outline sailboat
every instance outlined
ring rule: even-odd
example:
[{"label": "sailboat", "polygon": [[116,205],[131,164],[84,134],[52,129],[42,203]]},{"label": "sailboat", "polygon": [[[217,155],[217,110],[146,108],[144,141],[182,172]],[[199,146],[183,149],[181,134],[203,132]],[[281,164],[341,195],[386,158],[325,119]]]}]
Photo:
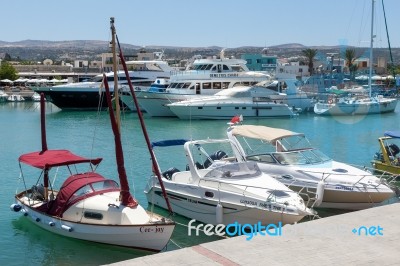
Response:
[{"label": "sailboat", "polygon": [[370,49],[369,80],[368,85],[369,91],[369,95],[363,98],[357,97],[349,97],[336,99],[336,98],[329,99],[327,102],[319,102],[314,105],[314,112],[319,115],[359,115],[378,114],[383,113],[394,112],[398,101],[398,99],[394,98],[386,98],[381,95],[376,96],[372,97],[372,84],[373,50],[373,40],[375,36],[373,33],[374,13],[375,0],[372,0],[371,30],[370,45]]},{"label": "sailboat", "polygon": [[[111,123],[115,139],[116,158],[120,185],[115,181],[104,177],[95,171],[102,160],[101,158],[87,158],[79,156],[67,150],[49,150],[47,146],[45,126],[44,95],[41,93],[41,114],[42,150],[24,154],[19,157],[21,176],[25,185],[25,189],[15,195],[15,203],[11,205],[11,210],[20,213],[34,223],[44,229],[54,233],[68,237],[107,244],[152,251],[160,251],[167,245],[176,224],[171,220],[145,210],[130,193],[127,175],[125,170],[120,133],[111,103],[111,96],[106,78],[104,74],[104,82]],[[54,169],[59,167],[67,167],[69,172],[76,171],[66,178],[57,190],[53,182],[49,182],[51,173],[58,174]],[[23,172],[23,164],[40,169],[39,178],[32,179],[30,174],[26,176]],[[91,170],[86,172],[79,172],[80,164],[88,164]],[[38,180],[31,188],[26,185],[31,180]]]}]

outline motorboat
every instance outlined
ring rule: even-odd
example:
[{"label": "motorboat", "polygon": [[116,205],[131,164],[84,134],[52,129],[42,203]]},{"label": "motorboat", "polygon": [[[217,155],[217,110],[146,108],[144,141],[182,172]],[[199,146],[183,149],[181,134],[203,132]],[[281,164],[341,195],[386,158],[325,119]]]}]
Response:
[{"label": "motorboat", "polygon": [[39,102],[41,97],[40,96],[39,94],[35,92],[32,96],[32,98],[31,96],[32,101]]},{"label": "motorboat", "polygon": [[384,177],[374,175],[367,171],[345,163],[335,161],[316,148],[312,147],[309,141],[303,133],[294,132],[284,129],[255,125],[242,125],[235,123],[230,126],[227,131],[228,138],[233,141],[240,151],[236,156],[245,156],[248,161],[257,162],[262,172],[267,173],[291,189],[300,193],[306,201],[315,204],[308,198],[317,198],[317,194],[322,201],[317,206],[323,208],[328,208],[356,210],[372,207],[384,202],[394,196],[394,191]]},{"label": "motorboat", "polygon": [[[311,209],[307,208],[303,200],[298,194],[265,173],[262,173],[255,162],[240,160],[232,160],[234,155],[232,151],[233,143],[227,139],[213,139],[188,141],[181,139],[177,140],[166,140],[152,143],[153,148],[158,155],[159,149],[169,147],[168,153],[172,152],[176,153],[183,148],[187,161],[179,162],[175,160],[171,166],[164,157],[156,163],[162,171],[162,181],[174,212],[197,221],[214,225],[221,224],[228,225],[236,222],[240,224],[255,224],[259,222],[263,224],[290,224],[299,221],[306,216],[315,214]],[[149,203],[153,204],[166,209],[166,203],[162,199],[162,194],[159,180],[153,175],[148,180],[145,191]]]},{"label": "motorboat", "polygon": [[[218,57],[204,58],[196,58],[185,71],[175,71],[170,77],[170,83],[165,92],[156,92],[144,91],[137,94],[139,104],[146,112],[148,116],[159,117],[168,116],[173,117],[176,115],[165,105],[176,102],[196,98],[203,96],[209,96],[221,91],[242,85],[254,85],[262,81],[270,80],[271,76],[268,73],[260,71],[250,71],[246,65],[246,61],[241,59],[231,58],[224,57],[224,49]],[[128,95],[123,95],[122,100],[129,108],[131,99]]]},{"label": "motorboat", "polygon": [[[38,93],[44,93],[48,99],[48,100],[61,109],[91,109],[95,110],[99,108],[103,108],[107,107],[106,102],[104,99],[104,88],[102,85],[102,74],[100,74],[87,81],[52,86],[32,87],[32,90]],[[166,61],[160,60],[150,60],[148,61],[129,61],[125,63],[130,66],[128,67],[139,69],[134,71],[129,71],[129,77],[136,91],[148,90],[150,86],[157,78],[164,77],[169,77],[173,68],[170,67]],[[130,97],[127,87],[128,81],[125,75],[124,71],[118,71],[117,76],[118,80],[117,82],[119,89],[122,94],[126,94]],[[106,74],[110,87],[112,93],[114,90],[114,72],[110,72]]]},{"label": "motorboat", "polygon": [[175,115],[181,119],[228,119],[236,115],[242,115],[246,117],[259,118],[288,117],[294,117],[297,113],[301,111],[288,106],[287,104],[273,100],[270,96],[276,93],[262,86],[239,86],[231,89],[221,91],[212,96],[195,98],[190,100],[177,102],[166,105]]},{"label": "motorboat", "polygon": [[398,101],[396,98],[387,98],[381,95],[374,97],[363,97],[357,96],[336,98],[334,97],[329,98],[326,102],[317,102],[314,107],[314,112],[319,115],[330,115],[334,116],[345,115],[361,115],[376,114],[394,112]]},{"label": "motorboat", "polygon": [[396,175],[396,176],[400,175],[400,159],[399,155],[400,151],[399,144],[400,146],[400,131],[386,131],[383,136],[378,139],[380,151],[376,153],[372,162],[373,167],[380,172]]},{"label": "motorboat", "polygon": [[7,98],[7,101],[12,102],[20,102],[25,101],[25,98],[22,96],[18,94],[11,94],[13,95],[9,95]]},{"label": "motorboat", "polygon": [[4,102],[8,100],[7,99],[9,96],[7,93],[2,90],[0,90],[0,102]]},{"label": "motorboat", "polygon": [[[11,210],[20,213],[30,221],[48,231],[68,237],[107,244],[151,251],[160,251],[167,245],[174,229],[175,222],[159,215],[145,210],[131,194],[124,165],[120,131],[118,127],[118,118],[114,114],[111,102],[111,95],[104,75],[107,103],[115,142],[116,160],[120,185],[114,180],[103,176],[95,171],[102,160],[101,158],[87,158],[77,155],[67,150],[52,150],[47,148],[45,125],[44,98],[43,93],[41,99],[41,114],[42,150],[24,154],[19,157],[21,177],[24,181],[24,189],[15,195],[15,203],[11,205]],[[24,172],[24,164],[40,170],[37,177],[32,176],[33,171]],[[37,182],[31,187],[27,185],[33,181]],[[54,173],[54,179],[49,178]]]}]

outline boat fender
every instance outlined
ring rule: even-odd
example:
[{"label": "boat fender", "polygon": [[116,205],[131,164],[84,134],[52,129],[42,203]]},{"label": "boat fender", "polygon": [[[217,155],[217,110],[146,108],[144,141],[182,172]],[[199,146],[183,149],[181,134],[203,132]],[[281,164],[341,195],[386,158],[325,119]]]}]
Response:
[{"label": "boat fender", "polygon": [[49,224],[49,226],[53,227],[54,225],[55,227],[55,223],[52,221],[50,221]]},{"label": "boat fender", "polygon": [[314,203],[314,206],[312,207],[317,207],[322,203],[324,192],[324,185],[325,185],[323,180],[320,180],[317,185],[316,194],[316,199]]},{"label": "boat fender", "polygon": [[11,210],[15,212],[19,212],[22,208],[22,206],[18,204],[12,204],[10,207]]},{"label": "boat fender", "polygon": [[216,224],[222,224],[223,222],[223,207],[221,203],[219,202],[216,206]]},{"label": "boat fender", "polygon": [[65,225],[61,225],[61,228],[69,232],[72,232],[73,230],[73,228],[69,226]]}]

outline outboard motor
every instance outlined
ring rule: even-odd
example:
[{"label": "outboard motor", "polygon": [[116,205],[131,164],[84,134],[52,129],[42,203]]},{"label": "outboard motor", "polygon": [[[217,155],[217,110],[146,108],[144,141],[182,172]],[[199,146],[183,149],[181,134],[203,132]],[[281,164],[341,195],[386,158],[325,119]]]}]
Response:
[{"label": "outboard motor", "polygon": [[206,158],[208,159],[204,162],[204,168],[208,168],[212,163],[212,161],[216,160],[220,160],[227,157],[227,154],[223,151],[219,150],[215,152],[211,155],[210,154],[210,158]]},{"label": "outboard motor", "polygon": [[388,150],[389,155],[394,156],[396,156],[398,153],[399,155],[400,149],[396,144],[393,143],[391,144],[387,147],[387,152]]},{"label": "outboard motor", "polygon": [[163,175],[166,179],[171,180],[173,174],[177,172],[180,172],[180,170],[174,167],[172,167],[168,169],[162,173],[162,177]]}]

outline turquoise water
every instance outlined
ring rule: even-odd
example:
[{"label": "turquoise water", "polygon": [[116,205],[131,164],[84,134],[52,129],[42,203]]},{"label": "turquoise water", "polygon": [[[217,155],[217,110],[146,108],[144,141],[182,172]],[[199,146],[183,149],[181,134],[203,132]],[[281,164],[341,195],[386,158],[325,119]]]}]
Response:
[{"label": "turquoise water", "polygon": [[[13,200],[16,189],[22,187],[18,182],[19,173],[18,158],[23,153],[40,150],[40,124],[38,103],[0,103],[0,155],[2,188],[0,195],[0,248],[0,265],[36,264],[41,265],[95,265],[111,263],[149,254],[128,249],[65,238],[47,232],[27,221],[20,215],[10,211],[9,207]],[[346,117],[321,117],[310,114],[303,114],[293,119],[281,119],[245,120],[245,124],[257,124],[284,128],[299,132],[304,132],[315,146],[334,159],[348,163],[370,167],[370,162],[378,148],[377,138],[381,136],[385,130],[400,130],[400,105],[393,114]],[[114,143],[107,112],[68,112],[62,111],[47,103],[47,137],[48,147],[52,149],[68,149],[82,156],[105,158],[97,170],[103,175],[117,179],[114,152]],[[136,114],[124,113],[122,126],[126,168],[133,193],[143,206],[147,207],[147,202],[143,191],[151,170],[150,160],[141,131]],[[151,141],[172,138],[224,138],[228,121],[183,121],[173,118],[147,118],[146,123]],[[167,250],[171,250],[217,239],[203,236],[189,238],[185,227],[177,226]],[[185,160],[185,158],[175,158],[173,154],[169,154],[168,158],[157,158],[161,161]],[[179,223],[187,223],[188,220],[182,217],[175,217]],[[166,214],[162,210],[157,211]]]}]

